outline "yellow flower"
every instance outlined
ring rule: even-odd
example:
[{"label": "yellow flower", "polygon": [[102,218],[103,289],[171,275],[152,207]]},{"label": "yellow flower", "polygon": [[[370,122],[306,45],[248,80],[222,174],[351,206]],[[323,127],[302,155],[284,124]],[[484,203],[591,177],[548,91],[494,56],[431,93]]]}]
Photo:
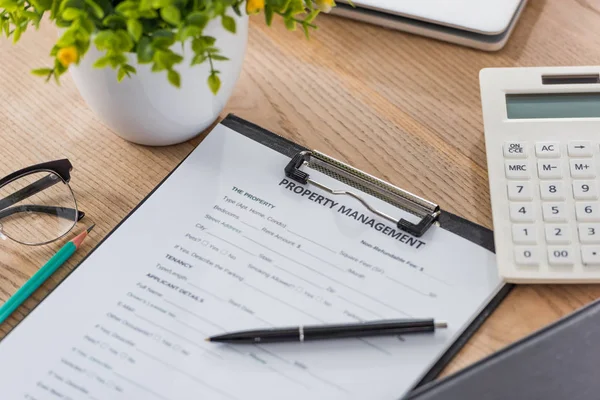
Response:
[{"label": "yellow flower", "polygon": [[247,14],[254,14],[258,13],[264,9],[265,5],[265,0],[247,0],[246,8]]},{"label": "yellow flower", "polygon": [[318,9],[322,11],[327,13],[331,11],[332,8],[336,5],[334,0],[316,0],[316,4]]},{"label": "yellow flower", "polygon": [[61,64],[65,67],[67,67],[74,62],[77,62],[78,58],[78,53],[77,49],[73,46],[69,46],[71,47],[62,48],[58,51],[57,56],[57,58]]}]

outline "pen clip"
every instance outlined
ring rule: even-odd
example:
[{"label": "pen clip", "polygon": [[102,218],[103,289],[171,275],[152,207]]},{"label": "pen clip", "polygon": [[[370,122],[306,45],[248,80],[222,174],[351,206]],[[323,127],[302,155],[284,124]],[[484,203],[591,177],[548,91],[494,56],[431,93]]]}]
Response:
[{"label": "pen clip", "polygon": [[[416,237],[421,237],[438,219],[441,211],[438,205],[428,201],[346,164],[317,151],[303,151],[296,154],[284,169],[287,177],[305,185],[311,184],[333,195],[346,195],[354,198],[360,202],[371,212],[393,223],[400,229]],[[373,207],[361,196],[354,192],[346,190],[336,190],[311,179],[309,174],[301,169],[305,166],[314,169],[326,175],[406,211],[421,218],[420,222],[414,224],[403,218],[398,219]]]}]

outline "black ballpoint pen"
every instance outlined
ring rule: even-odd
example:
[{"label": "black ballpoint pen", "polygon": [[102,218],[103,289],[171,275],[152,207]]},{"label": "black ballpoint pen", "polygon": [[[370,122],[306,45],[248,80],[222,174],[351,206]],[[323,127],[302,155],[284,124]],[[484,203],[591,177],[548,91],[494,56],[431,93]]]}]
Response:
[{"label": "black ballpoint pen", "polygon": [[383,320],[367,322],[324,325],[317,325],[251,330],[228,333],[208,338],[205,341],[235,344],[246,344],[288,342],[298,342],[372,336],[399,335],[418,333],[434,332],[436,328],[447,328],[447,322],[436,322],[432,319],[395,319],[393,320]]}]

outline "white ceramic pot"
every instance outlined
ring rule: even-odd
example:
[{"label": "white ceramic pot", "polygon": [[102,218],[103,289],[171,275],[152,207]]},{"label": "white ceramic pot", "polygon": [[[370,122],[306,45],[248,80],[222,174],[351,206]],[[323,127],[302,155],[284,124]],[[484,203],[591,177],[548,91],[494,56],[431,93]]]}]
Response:
[{"label": "white ceramic pot", "polygon": [[[184,48],[184,61],[174,68],[181,74],[181,88],[176,88],[168,82],[166,72],[151,72],[151,64],[138,65],[133,54],[130,58],[130,64],[137,69],[137,74],[118,83],[116,76],[116,71],[110,68],[98,69],[91,67],[102,54],[93,45],[78,66],[71,66],[70,71],[77,88],[88,105],[100,118],[109,127],[118,135],[129,141],[143,145],[162,146],[184,142],[198,135],[216,120],[227,102],[239,77],[246,49],[248,33],[248,16],[237,17],[237,31],[234,35],[223,28],[219,19],[211,21],[205,29],[205,35],[216,37],[216,45],[229,60],[216,62],[214,67],[219,70],[222,85],[216,97],[210,90],[207,84],[209,73],[209,63],[190,66],[193,55],[189,42]],[[181,54],[181,44],[177,43],[179,47],[177,52]]]}]

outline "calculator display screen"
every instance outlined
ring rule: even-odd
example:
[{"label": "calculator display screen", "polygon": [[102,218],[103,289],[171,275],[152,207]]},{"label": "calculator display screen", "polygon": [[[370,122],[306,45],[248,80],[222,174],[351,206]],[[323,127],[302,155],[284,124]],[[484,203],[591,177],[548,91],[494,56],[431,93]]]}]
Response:
[{"label": "calculator display screen", "polygon": [[558,94],[506,94],[507,113],[508,119],[562,118],[600,118],[600,93],[564,93]]}]

